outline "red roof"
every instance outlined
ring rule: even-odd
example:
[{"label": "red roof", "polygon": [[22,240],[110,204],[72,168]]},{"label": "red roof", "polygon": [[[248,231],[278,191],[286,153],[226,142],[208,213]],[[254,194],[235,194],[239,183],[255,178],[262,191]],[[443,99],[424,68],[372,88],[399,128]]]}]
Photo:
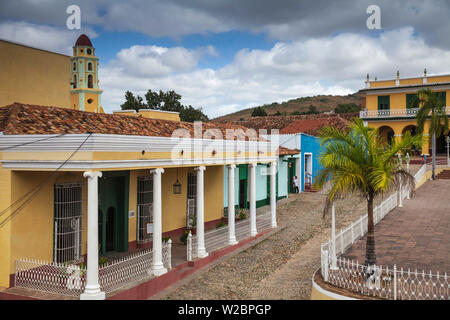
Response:
[{"label": "red roof", "polygon": [[86,34],[83,34],[79,36],[75,44],[75,46],[86,46],[93,47],[91,42],[90,40]]},{"label": "red roof", "polygon": [[[88,112],[58,107],[52,107],[15,103],[11,105],[0,107],[0,132],[6,135],[43,134],[81,134],[90,133],[145,136],[152,136],[171,137],[174,130],[182,128],[187,130],[193,138],[194,127],[193,123],[187,122],[147,118],[136,116],[130,116],[118,114],[109,114]],[[246,136],[247,128],[239,125],[207,122],[202,122],[203,133],[209,129],[218,129],[225,140],[226,138],[226,129],[242,129],[237,132],[237,140],[243,140],[256,140],[256,132],[249,131]],[[260,141],[267,141],[261,137]]]},{"label": "red roof", "polygon": [[[280,134],[284,134],[303,133],[315,136],[317,136],[321,128],[325,126],[332,126],[341,129],[345,128],[349,122],[347,118],[352,118],[357,115],[355,112],[350,114],[318,114],[310,115],[288,116],[276,116],[254,117],[248,120],[228,122],[229,123],[240,125],[257,130],[262,129],[267,129],[269,134],[271,130],[278,129]],[[226,121],[216,121],[216,123],[226,123]]]}]

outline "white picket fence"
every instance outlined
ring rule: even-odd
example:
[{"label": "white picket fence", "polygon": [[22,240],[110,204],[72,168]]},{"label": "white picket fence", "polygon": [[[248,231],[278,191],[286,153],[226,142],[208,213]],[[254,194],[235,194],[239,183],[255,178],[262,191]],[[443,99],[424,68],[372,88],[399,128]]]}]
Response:
[{"label": "white picket fence", "polygon": [[[86,283],[86,268],[76,265],[50,262],[41,260],[29,259],[17,259],[15,266],[15,287],[19,287],[31,289],[59,295],[78,297],[84,290]],[[102,291],[108,294],[141,279],[149,278],[153,277],[151,270],[152,269],[153,255],[152,248],[128,254],[122,258],[111,261],[99,266],[99,283]],[[164,268],[171,269],[171,240],[163,243],[162,250]]]},{"label": "white picket fence", "polygon": [[397,269],[396,264],[392,268],[380,266],[376,266],[368,267],[357,262],[346,259],[337,258],[335,271],[329,265],[327,254],[325,254],[323,262],[323,276],[325,281],[335,286],[359,293],[358,294],[392,300],[450,300],[450,280],[446,273],[442,274],[422,271]]},{"label": "white picket fence", "polygon": [[[367,232],[367,214],[336,234],[336,252],[333,257],[331,239],[321,245],[321,275],[324,280],[335,286],[353,291],[365,295],[388,299],[397,299],[408,300],[412,299],[431,300],[442,299],[446,300],[450,299],[450,293],[449,280],[446,273],[442,275],[438,272],[434,274],[430,272],[407,271],[402,268],[398,270],[395,264],[393,268],[378,266],[367,267],[356,262],[339,258],[355,241],[363,237]],[[400,199],[397,191],[389,197],[374,209],[374,221],[375,225],[397,206]],[[427,165],[423,165],[414,177],[417,184],[427,171]],[[408,197],[409,190],[404,190],[401,194],[402,200]],[[332,258],[336,256],[336,262],[333,267]]]},{"label": "white picket fence", "polygon": [[[205,232],[205,246],[206,252],[210,253],[219,250],[228,246],[228,241],[229,237],[228,232],[228,226],[223,226],[223,227]],[[250,231],[250,220],[248,216],[247,219],[238,221],[235,224],[235,232],[236,240],[240,241],[251,236]],[[193,235],[189,233],[187,241],[187,260],[191,261],[197,258],[197,235]],[[260,214],[256,216],[256,225],[258,233],[271,228],[271,214],[270,213]]]}]

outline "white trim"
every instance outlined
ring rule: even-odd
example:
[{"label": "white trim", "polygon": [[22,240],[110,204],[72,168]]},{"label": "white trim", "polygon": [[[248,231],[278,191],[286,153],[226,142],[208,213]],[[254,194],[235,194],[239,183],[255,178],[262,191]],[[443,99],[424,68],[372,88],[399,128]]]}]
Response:
[{"label": "white trim", "polygon": [[[311,157],[311,173],[310,173],[312,176],[313,168],[313,153],[309,152],[305,152],[304,155],[304,156],[302,160],[303,160],[303,165],[305,165],[306,157],[308,155],[312,156]],[[305,174],[306,170],[303,170],[303,191],[304,191],[306,179],[305,181]],[[304,169],[306,169],[305,167]]]},{"label": "white trim", "polygon": [[[261,163],[276,161],[277,157],[268,157],[263,159],[262,158],[236,158],[222,159],[214,158],[192,159],[179,159],[175,160],[171,159],[132,160],[107,160],[85,161],[70,161],[65,165],[63,169],[77,169],[79,170],[94,169],[126,168],[131,167],[142,168],[149,167],[147,168],[164,166],[166,167],[183,165],[187,166],[210,165],[244,164],[247,163],[257,161]],[[14,169],[55,169],[61,166],[64,161],[62,160],[1,160],[2,166],[3,168]]]},{"label": "white trim", "polygon": [[[106,151],[107,152],[140,152],[143,150],[151,152],[165,152],[174,150],[174,148],[184,148],[194,150],[194,146],[207,148],[213,145],[218,152],[229,150],[239,150],[244,147],[245,151],[255,152],[262,150],[276,151],[279,146],[269,141],[222,140],[208,139],[147,136],[121,135],[101,134],[92,134],[90,138],[86,141],[79,151],[96,152]],[[45,152],[72,151],[79,147],[88,136],[88,134],[69,134],[58,137],[54,134],[47,134],[43,135],[0,135],[0,149],[16,146],[15,148],[1,151],[0,152],[22,152],[26,151],[33,152]],[[54,138],[38,142],[36,141],[54,136]],[[25,143],[30,143],[26,145],[18,146]]]}]

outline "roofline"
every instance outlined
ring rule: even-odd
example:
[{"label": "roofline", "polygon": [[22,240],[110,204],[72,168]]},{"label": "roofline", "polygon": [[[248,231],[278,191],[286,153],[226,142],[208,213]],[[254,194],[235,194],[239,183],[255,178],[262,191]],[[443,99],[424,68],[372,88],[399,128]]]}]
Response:
[{"label": "roofline", "polygon": [[[400,78],[397,80],[408,80],[415,79],[432,78],[437,77],[450,76],[450,74],[438,74],[436,75],[430,75],[414,77]],[[367,81],[370,83],[377,82],[394,81],[398,79],[396,78],[392,78],[390,79],[375,80],[371,80]]]},{"label": "roofline", "polygon": [[414,88],[427,87],[431,87],[443,85],[449,85],[450,83],[450,82],[440,82],[438,83],[433,83],[417,84],[409,85],[389,86],[383,87],[365,88],[358,91],[359,92],[378,91],[388,90],[397,89]]},{"label": "roofline", "polygon": [[2,39],[0,37],[0,41],[10,43],[16,45],[33,49],[45,52],[54,54],[59,55],[66,57],[72,57],[69,55],[67,55],[60,53],[48,50],[35,47],[21,43],[8,40]]}]

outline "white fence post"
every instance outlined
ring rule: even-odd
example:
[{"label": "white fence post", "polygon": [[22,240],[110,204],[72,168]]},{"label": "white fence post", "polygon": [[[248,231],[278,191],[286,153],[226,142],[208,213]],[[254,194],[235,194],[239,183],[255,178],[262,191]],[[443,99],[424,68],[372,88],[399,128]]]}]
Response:
[{"label": "white fence post", "polygon": [[322,275],[324,279],[324,281],[328,281],[328,268],[329,264],[328,257],[328,250],[323,250],[322,253]]},{"label": "white fence post", "polygon": [[189,233],[187,237],[187,259],[188,261],[192,261],[192,235],[190,231],[189,232]]},{"label": "white fence post", "polygon": [[171,257],[172,259],[171,255],[172,241],[170,238],[167,243],[168,247],[168,269],[171,269]]},{"label": "white fence post", "polygon": [[397,271],[395,263],[394,266],[393,271],[394,275],[393,277],[394,279],[394,300],[397,300]]}]

